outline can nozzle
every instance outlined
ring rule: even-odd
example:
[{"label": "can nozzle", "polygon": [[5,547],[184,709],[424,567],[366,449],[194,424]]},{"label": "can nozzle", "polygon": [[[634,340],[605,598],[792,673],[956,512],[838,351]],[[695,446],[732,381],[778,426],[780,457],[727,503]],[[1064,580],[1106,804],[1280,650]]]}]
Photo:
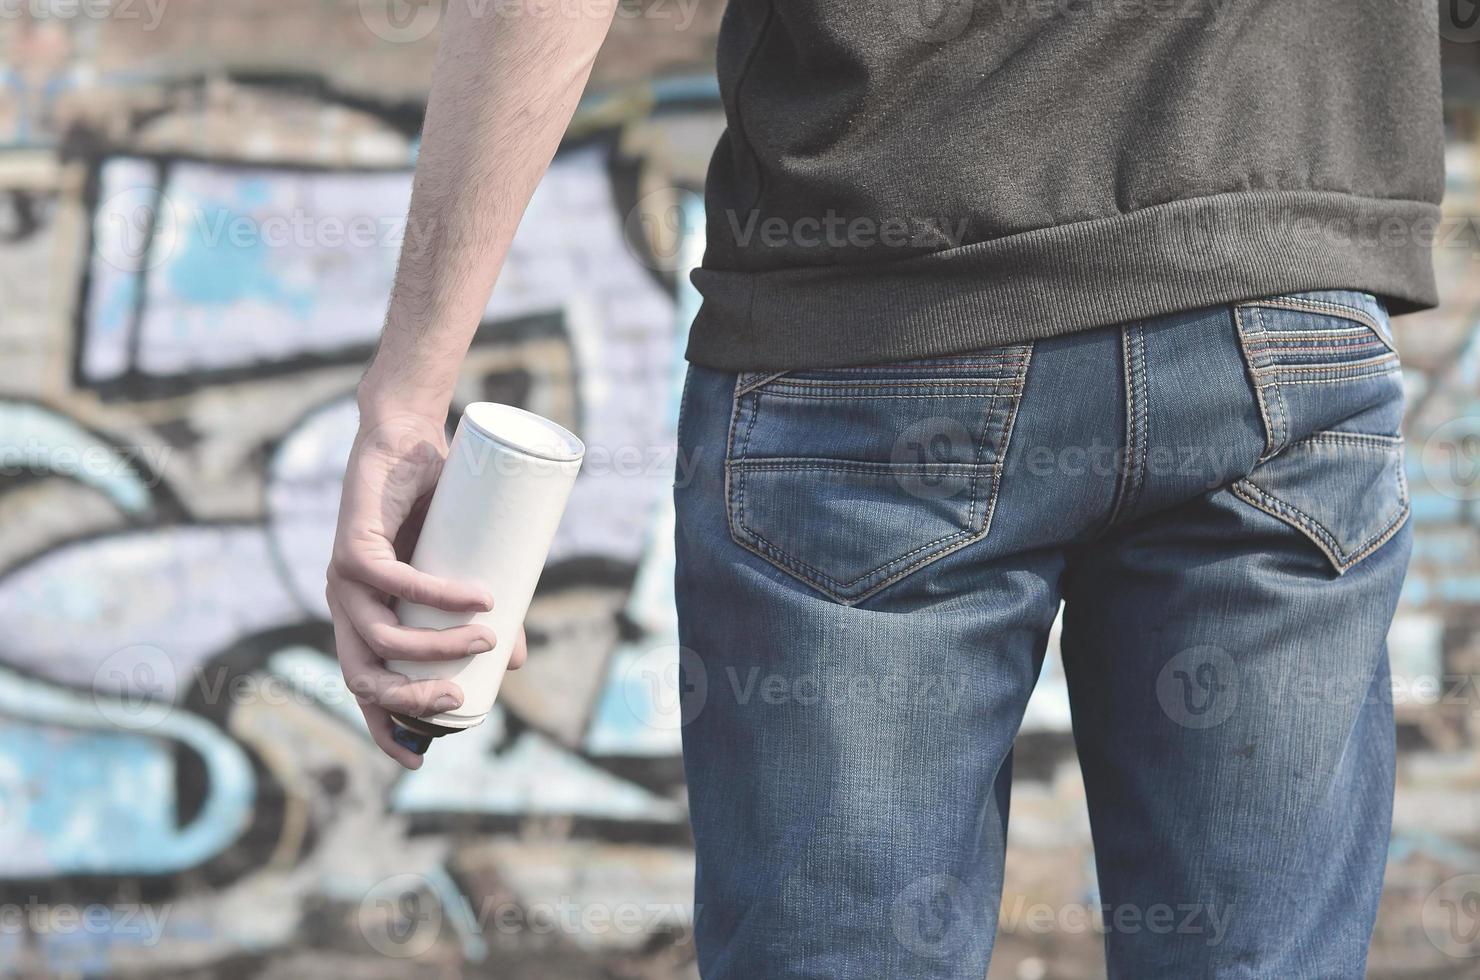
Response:
[{"label": "can nozzle", "polygon": [[393,740],[399,745],[419,755],[424,754],[432,743],[434,736],[418,732],[406,727],[393,719],[391,732]]},{"label": "can nozzle", "polygon": [[431,745],[433,739],[458,732],[464,729],[440,725],[430,721],[396,713],[391,713],[392,738],[399,745],[419,755],[424,754]]}]

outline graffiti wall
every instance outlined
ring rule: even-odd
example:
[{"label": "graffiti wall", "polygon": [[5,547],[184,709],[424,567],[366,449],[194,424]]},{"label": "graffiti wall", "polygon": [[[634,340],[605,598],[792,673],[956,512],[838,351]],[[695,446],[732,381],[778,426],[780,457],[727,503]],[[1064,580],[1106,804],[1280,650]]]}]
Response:
[{"label": "graffiti wall", "polygon": [[[453,408],[482,398],[522,405],[577,430],[591,449],[527,624],[532,652],[486,725],[438,746],[421,770],[407,774],[374,750],[335,663],[322,587],[341,475],[356,422],[353,389],[378,332],[401,238],[436,19],[390,18],[369,4],[116,2],[0,21],[7,54],[0,111],[0,629],[0,975],[692,977],[690,853],[671,672],[677,663],[671,577],[673,438],[685,332],[697,304],[685,277],[702,252],[701,177],[723,121],[705,63],[719,7],[657,0],[625,7],[593,88],[527,213],[473,345]],[[1473,966],[1442,913],[1480,869],[1479,699],[1469,683],[1480,661],[1480,289],[1475,248],[1441,253],[1448,308],[1400,323],[1412,403],[1409,466],[1420,543],[1393,640],[1404,763],[1389,888],[1373,966],[1395,976]],[[1005,934],[993,977],[1096,976],[1099,938],[1091,929],[1048,928],[1024,910],[1094,904],[1093,868],[1061,677],[1050,656],[1020,743]],[[1460,141],[1453,150],[1451,204],[1459,221],[1476,210],[1473,153]]]}]

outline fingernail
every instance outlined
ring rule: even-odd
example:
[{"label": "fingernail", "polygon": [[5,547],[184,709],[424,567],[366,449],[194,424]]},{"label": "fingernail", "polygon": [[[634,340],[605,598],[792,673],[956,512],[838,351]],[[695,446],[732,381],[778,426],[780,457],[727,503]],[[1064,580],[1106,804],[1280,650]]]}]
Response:
[{"label": "fingernail", "polygon": [[449,710],[457,707],[460,703],[458,699],[454,696],[449,694],[444,694],[436,699],[434,706],[437,710],[442,711]]},{"label": "fingernail", "polygon": [[473,641],[470,645],[470,653],[477,654],[488,652],[492,650],[494,645],[486,639],[481,638]]},{"label": "fingernail", "polygon": [[482,601],[484,611],[491,611],[494,606],[494,598],[489,594],[484,594]]}]

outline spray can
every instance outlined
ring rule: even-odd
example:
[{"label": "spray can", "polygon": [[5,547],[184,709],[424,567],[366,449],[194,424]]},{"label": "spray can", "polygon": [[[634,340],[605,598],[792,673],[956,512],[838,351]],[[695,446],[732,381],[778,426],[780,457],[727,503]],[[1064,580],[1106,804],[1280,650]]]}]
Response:
[{"label": "spray can", "polygon": [[494,609],[480,613],[452,613],[404,601],[395,607],[402,625],[438,629],[474,622],[492,628],[497,641],[494,650],[450,661],[388,661],[388,668],[414,679],[448,679],[459,685],[465,697],[460,707],[425,718],[392,713],[394,739],[413,752],[424,753],[433,739],[481,724],[492,709],[510,657],[584,455],[584,443],[563,427],[534,413],[499,403],[480,402],[467,405],[455,433],[409,564],[438,577],[478,583],[494,596]]}]

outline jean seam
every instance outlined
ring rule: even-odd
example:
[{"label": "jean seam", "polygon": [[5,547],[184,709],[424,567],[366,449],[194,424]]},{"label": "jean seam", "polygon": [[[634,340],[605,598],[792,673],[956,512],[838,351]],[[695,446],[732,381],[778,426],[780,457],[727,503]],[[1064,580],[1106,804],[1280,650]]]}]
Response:
[{"label": "jean seam", "polygon": [[1320,378],[1271,380],[1260,386],[1277,389],[1284,386],[1309,385],[1325,385],[1340,384],[1353,381],[1387,376],[1396,373],[1393,369],[1355,374],[1345,374],[1334,377]]},{"label": "jean seam", "polygon": [[1306,533],[1307,537],[1324,552],[1339,574],[1343,574],[1386,542],[1399,530],[1411,511],[1411,503],[1408,499],[1405,479],[1399,467],[1399,476],[1401,504],[1392,522],[1352,549],[1351,553],[1345,556],[1340,553],[1340,545],[1323,524],[1292,505],[1273,495],[1246,476],[1230,486],[1236,496],[1253,506],[1288,524],[1293,524]]},{"label": "jean seam", "polygon": [[[759,396],[755,394],[752,398],[752,404],[749,422],[746,427],[743,442],[739,450],[739,456],[743,458],[747,455],[752,432],[759,415],[760,401]],[[747,474],[741,469],[738,487],[738,498],[734,509],[744,515],[744,502]],[[727,478],[732,469],[727,458],[726,466]],[[741,394],[738,398],[747,397]],[[744,523],[742,518],[741,523],[743,528]]]},{"label": "jean seam", "polygon": [[1125,388],[1125,445],[1117,495],[1106,523],[1107,527],[1115,524],[1124,515],[1132,514],[1140,494],[1140,488],[1143,481],[1149,423],[1149,413],[1146,402],[1144,349],[1138,350],[1139,344],[1144,341],[1139,324],[1127,324],[1121,328],[1122,371]]},{"label": "jean seam", "polygon": [[[745,471],[757,462],[743,459],[758,411],[753,412],[740,448],[741,458],[734,454],[734,436],[741,403],[738,394],[734,403],[726,464],[727,502],[732,499],[728,489],[732,482],[739,490],[726,510],[732,540],[750,552],[799,576],[803,582],[842,604],[850,606],[863,601],[925,565],[944,557],[986,536],[990,529],[1012,431],[1022,399],[1033,347],[1029,345],[1018,371],[1002,428],[996,459],[991,465],[992,490],[986,505],[981,528],[973,530],[975,504],[980,474],[973,479],[972,515],[967,528],[942,537],[883,563],[847,583],[843,583],[810,564],[782,551],[748,525],[743,518]],[[846,597],[837,590],[850,587],[925,551],[929,553],[887,574],[885,578],[854,597]],[[1001,392],[987,397],[993,401],[986,411],[987,423],[977,450],[983,452]],[[839,460],[800,465],[796,468],[819,468],[850,462]],[[968,464],[979,471],[987,464]],[[737,482],[733,476],[736,470],[740,470]],[[763,464],[756,469],[774,468]]]},{"label": "jean seam", "polygon": [[979,469],[973,475],[971,481],[971,496],[967,524],[968,528],[975,528],[978,496],[980,492],[980,471],[981,461],[997,409],[1000,392],[994,392],[988,398],[988,402],[984,410],[981,428],[977,441],[976,451],[973,465]]},{"label": "jean seam", "polygon": [[757,372],[742,374],[737,377],[737,395],[742,396],[751,392],[772,382],[788,373],[787,371],[779,371],[775,372]]},{"label": "jean seam", "polygon": [[987,398],[1014,393],[1012,389],[992,391],[985,390],[969,393],[949,394],[941,392],[924,392],[893,394],[882,394],[875,392],[852,391],[833,394],[806,394],[781,390],[768,389],[765,394],[769,397],[782,399],[826,401],[831,400],[846,400],[859,398],[876,399],[964,398]]},{"label": "jean seam", "polygon": [[1252,307],[1284,309],[1296,312],[1324,313],[1359,323],[1365,327],[1389,350],[1397,354],[1396,349],[1384,334],[1376,319],[1363,309],[1330,302],[1291,297],[1276,297],[1265,300],[1251,302],[1242,305]]},{"label": "jean seam", "polygon": [[[1277,377],[1270,386],[1279,404],[1278,419],[1278,425],[1279,431],[1271,452],[1277,452],[1285,447],[1290,437],[1290,416],[1288,405],[1283,396],[1283,392],[1279,386],[1279,381]],[[1262,308],[1254,307],[1254,313],[1259,322],[1261,336],[1266,338],[1271,334]],[[1271,365],[1275,364],[1271,353]]]},{"label": "jean seam", "polygon": [[1295,374],[1335,373],[1346,371],[1359,371],[1378,365],[1396,363],[1398,359],[1395,354],[1386,353],[1380,355],[1347,362],[1322,364],[1272,364],[1259,369],[1259,373],[1272,375]]},{"label": "jean seam", "polygon": [[[875,575],[884,569],[951,540],[963,534],[973,533],[975,506],[975,488],[978,477],[973,477],[973,493],[967,527],[943,536],[920,546],[906,553],[883,562],[851,580],[844,582],[784,551],[748,525],[744,517],[743,490],[746,478],[746,470],[750,468],[746,460],[732,460],[726,464],[740,470],[741,497],[737,505],[739,514],[738,523],[741,529],[758,543],[774,554],[775,558],[791,566],[808,571],[831,585],[846,589]],[[825,460],[811,465],[781,466],[769,466],[763,468],[771,471],[787,469],[802,471],[810,470],[847,469],[846,465],[829,467]],[[831,461],[835,463],[846,463],[846,461]]]},{"label": "jean seam", "polygon": [[681,387],[679,405],[675,428],[675,445],[681,450],[683,444],[684,426],[690,386],[694,368],[689,367],[685,370],[683,383]]},{"label": "jean seam", "polygon": [[951,368],[973,368],[1001,365],[1015,367],[1031,353],[1031,345],[1015,345],[998,353],[990,354],[943,355],[939,357],[921,358],[870,365],[853,365],[818,369],[831,373],[840,374]]},{"label": "jean seam", "polygon": [[1268,385],[1261,382],[1260,375],[1261,367],[1258,355],[1250,349],[1250,332],[1244,320],[1244,307],[1235,305],[1232,310],[1235,332],[1253,394],[1264,426],[1265,442],[1264,450],[1259,457],[1260,463],[1274,455],[1274,439],[1275,427],[1264,388],[1273,386],[1273,381]]},{"label": "jean seam", "polygon": [[1279,339],[1301,339],[1312,340],[1350,338],[1371,339],[1371,328],[1363,324],[1353,324],[1348,326],[1338,327],[1323,327],[1311,329],[1291,330],[1283,330],[1276,332]]},{"label": "jean seam", "polygon": [[1146,360],[1144,327],[1137,323],[1133,332],[1135,339],[1135,358],[1137,366],[1137,384],[1140,389],[1138,400],[1141,417],[1139,424],[1139,435],[1140,457],[1134,487],[1134,492],[1128,503],[1129,513],[1133,514],[1144,489],[1148,468],[1149,444],[1149,397],[1150,393],[1149,372]]},{"label": "jean seam", "polygon": [[[738,452],[734,449],[734,435],[744,398],[753,393],[758,385],[741,386],[741,377],[737,375],[726,464],[727,501],[730,497],[729,486],[735,487],[734,506],[727,506],[727,523],[731,525],[732,538],[752,552],[796,571],[805,573],[806,579],[840,602],[847,600],[830,586],[846,588],[875,574],[890,565],[963,534],[970,533],[970,527],[938,539],[882,564],[845,584],[818,569],[782,551],[748,525],[743,517],[747,470],[745,463],[752,432],[759,415],[759,396],[752,397],[753,405]],[[735,533],[736,526],[761,547],[753,545]],[[736,469],[739,473],[738,481],[733,480]]]},{"label": "jean seam", "polygon": [[817,457],[758,457],[731,460],[730,464],[738,468],[760,471],[819,471],[862,472],[885,476],[894,475],[922,475],[933,472],[956,473],[963,475],[971,475],[987,467],[979,463],[890,463],[855,460],[829,459]]},{"label": "jean seam", "polygon": [[1016,418],[1024,396],[1027,372],[1031,362],[1034,346],[1028,344],[1027,355],[1019,369],[1017,393],[1010,403],[1004,423],[995,461],[993,465],[992,490],[988,500],[981,529],[964,540],[927,556],[908,567],[897,571],[853,601],[860,602],[893,584],[924,565],[938,560],[987,536],[990,530],[996,504],[1001,488],[1002,476]]},{"label": "jean seam", "polygon": [[[866,390],[877,387],[892,388],[982,387],[997,384],[1012,384],[1012,374],[999,378],[986,376],[957,379],[912,379],[908,378],[892,379],[831,381],[827,379],[788,378],[783,385],[791,386],[846,390]],[[778,372],[773,379],[788,372]]]},{"label": "jean seam", "polygon": [[847,589],[874,576],[893,565],[965,535],[980,534],[968,528],[957,531],[920,546],[905,554],[892,559],[846,582],[841,581],[810,564],[781,550],[773,543],[746,525],[742,520],[740,525],[770,557],[789,567],[810,573],[826,585],[842,589]]},{"label": "jean seam", "polygon": [[1025,380],[1031,361],[1033,346],[1029,345],[1028,356],[1019,370],[1020,385],[1018,395],[1012,400],[1004,423],[996,460],[993,466],[994,471],[992,491],[988,501],[982,528],[968,538],[925,557],[908,567],[897,571],[847,604],[851,605],[861,602],[905,577],[924,565],[941,559],[987,536],[989,532],[1002,482],[1002,476],[1016,418],[1025,394]]},{"label": "jean seam", "polygon": [[773,395],[782,394],[790,388],[802,389],[793,393],[793,397],[807,397],[807,392],[818,392],[812,397],[849,397],[874,398],[876,391],[889,391],[893,389],[934,393],[938,389],[942,391],[951,391],[956,388],[1011,388],[1012,382],[1007,379],[948,380],[933,382],[926,380],[883,380],[879,382],[864,382],[860,380],[816,380],[787,378],[778,382],[761,382],[768,387],[764,394]]},{"label": "jean seam", "polygon": [[731,414],[725,449],[724,484],[726,520],[732,539],[738,540],[734,525],[734,495],[737,489],[729,461],[734,455],[734,439],[741,409],[741,400],[743,396],[741,389],[742,376],[737,374],[733,386]]},{"label": "jean seam", "polygon": [[1120,343],[1122,358],[1122,376],[1125,387],[1125,395],[1124,399],[1126,416],[1124,432],[1124,447],[1116,497],[1107,521],[1107,526],[1114,524],[1121,511],[1128,481],[1133,449],[1132,438],[1136,394],[1132,381],[1132,367],[1130,362],[1126,328],[1122,327],[1120,333]]},{"label": "jean seam", "polygon": [[1306,437],[1291,444],[1282,451],[1289,452],[1311,445],[1324,443],[1378,449],[1397,456],[1398,499],[1400,505],[1393,520],[1343,555],[1340,543],[1322,522],[1277,496],[1256,482],[1252,474],[1234,483],[1231,488],[1240,499],[1280,519],[1297,524],[1320,546],[1340,572],[1344,572],[1386,542],[1399,528],[1411,509],[1406,479],[1402,464],[1403,437],[1327,430]]},{"label": "jean seam", "polygon": [[[1299,347],[1279,346],[1271,346],[1271,352],[1287,355],[1308,356],[1327,355],[1348,355],[1354,353],[1363,353],[1369,350],[1380,350],[1386,353],[1388,349],[1374,342],[1365,340],[1360,343],[1332,346],[1303,346]],[[1328,361],[1321,364],[1290,365],[1290,367],[1317,367],[1332,366],[1333,362]],[[1379,360],[1383,355],[1373,358],[1363,358],[1362,360]],[[1343,363],[1362,363],[1360,360]]]},{"label": "jean seam", "polygon": [[[1233,305],[1235,327],[1266,431],[1266,447],[1258,462],[1263,463],[1283,450],[1289,441],[1291,420],[1283,391],[1285,385],[1335,385],[1388,375],[1400,369],[1398,354],[1374,316],[1364,310],[1343,304],[1293,297],[1274,297]],[[1335,317],[1354,325],[1376,342],[1384,353],[1344,363],[1312,364],[1280,364],[1277,342],[1281,337],[1316,340],[1322,337],[1353,337],[1352,328],[1306,329],[1285,332],[1270,330],[1265,314],[1267,309],[1310,313]],[[1351,345],[1331,353],[1351,352]]]},{"label": "jean seam", "polygon": [[1348,432],[1341,430],[1327,430],[1310,435],[1287,448],[1292,448],[1311,443],[1330,443],[1340,445],[1351,445],[1374,446],[1380,448],[1402,448],[1403,437],[1371,433]]}]

